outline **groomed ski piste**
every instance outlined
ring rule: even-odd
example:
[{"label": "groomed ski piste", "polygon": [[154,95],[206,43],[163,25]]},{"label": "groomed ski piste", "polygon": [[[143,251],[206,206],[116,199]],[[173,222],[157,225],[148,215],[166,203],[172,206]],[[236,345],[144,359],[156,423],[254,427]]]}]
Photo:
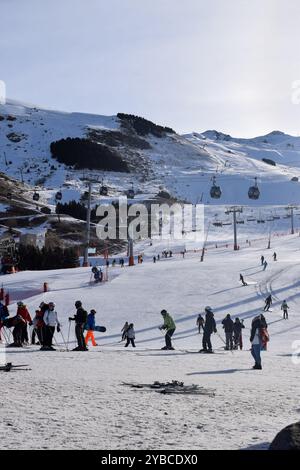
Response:
[{"label": "groomed ski piste", "polygon": [[[68,336],[68,317],[75,313],[74,302],[79,299],[86,310],[97,309],[96,323],[107,327],[106,334],[96,334],[97,348],[90,345],[88,353],[67,351],[61,335],[56,333],[57,351],[39,351],[39,346],[30,346],[23,349],[2,349],[1,361],[27,365],[32,370],[1,372],[1,449],[267,449],[274,436],[284,427],[299,419],[299,378],[300,365],[295,342],[300,340],[299,294],[300,278],[300,239],[298,234],[274,238],[268,250],[266,238],[234,252],[230,246],[207,250],[203,264],[199,252],[188,251],[183,260],[179,246],[169,244],[174,256],[152,263],[152,256],[160,252],[163,246],[158,242],[143,245],[145,263],[123,268],[109,267],[109,281],[98,285],[90,284],[90,268],[37,272],[22,272],[1,278],[14,301],[23,300],[32,315],[42,300],[55,302],[65,341]],[[252,318],[262,311],[265,297],[270,293],[273,297],[272,311],[265,314],[269,326],[270,340],[267,351],[262,353],[263,370],[252,370],[253,362],[250,352],[250,327]],[[177,380],[215,390],[215,396],[167,395],[122,386],[122,382],[151,383],[158,380],[162,382]],[[215,354],[200,354],[202,335],[197,333],[196,318],[209,304],[215,313],[218,332],[211,337]],[[221,322],[227,313],[244,320],[243,341],[243,351],[224,351],[224,335]],[[165,339],[158,328],[162,324],[161,309],[167,309],[176,322],[177,328],[173,339],[174,351],[161,351]],[[120,330],[126,321],[133,322],[136,330],[136,349],[123,347]],[[285,298],[289,305],[289,320],[283,320],[280,305]],[[74,326],[72,322],[69,349],[75,348]],[[268,260],[268,267],[264,272],[259,262],[262,254]],[[243,288],[238,280],[241,272],[249,285]],[[49,284],[49,293],[41,293],[43,281]],[[16,303],[11,303],[10,313],[15,315]],[[278,261],[274,262],[271,255],[277,251]]]}]

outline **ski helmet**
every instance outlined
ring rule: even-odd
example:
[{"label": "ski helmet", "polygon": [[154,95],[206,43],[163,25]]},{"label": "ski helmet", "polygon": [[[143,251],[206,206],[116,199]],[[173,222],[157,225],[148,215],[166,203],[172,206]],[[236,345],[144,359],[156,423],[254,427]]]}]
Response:
[{"label": "ski helmet", "polygon": [[210,306],[206,306],[205,308],[205,312],[213,313],[212,312],[212,308]]},{"label": "ski helmet", "polygon": [[18,301],[17,304],[17,306],[23,306],[24,305],[22,301]]},{"label": "ski helmet", "polygon": [[164,308],[161,312],[161,315],[165,316],[167,313],[167,312]]},{"label": "ski helmet", "polygon": [[82,306],[82,302],[78,300],[75,302],[75,307],[78,308]]},{"label": "ski helmet", "polygon": [[50,307],[55,307],[55,303],[53,302],[49,302],[48,305]]},{"label": "ski helmet", "polygon": [[90,313],[95,314],[96,314],[96,312],[93,308]]}]

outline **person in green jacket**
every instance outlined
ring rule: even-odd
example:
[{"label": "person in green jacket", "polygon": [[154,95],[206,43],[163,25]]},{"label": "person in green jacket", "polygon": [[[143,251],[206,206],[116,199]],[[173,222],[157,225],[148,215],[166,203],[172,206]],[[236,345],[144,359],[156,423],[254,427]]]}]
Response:
[{"label": "person in green jacket", "polygon": [[174,321],[170,314],[165,310],[161,310],[161,316],[162,314],[164,320],[164,324],[158,329],[162,330],[166,330],[165,339],[165,341],[166,345],[162,348],[160,349],[165,350],[175,350],[172,346],[171,338],[175,331],[176,330],[176,326]]}]

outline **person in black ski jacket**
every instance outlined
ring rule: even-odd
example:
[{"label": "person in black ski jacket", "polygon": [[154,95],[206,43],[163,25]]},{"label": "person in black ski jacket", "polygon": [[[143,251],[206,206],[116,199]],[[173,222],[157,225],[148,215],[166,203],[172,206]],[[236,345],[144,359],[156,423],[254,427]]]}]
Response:
[{"label": "person in black ski jacket", "polygon": [[269,311],[270,307],[272,304],[272,298],[271,293],[265,300],[265,305],[263,310],[265,311]]},{"label": "person in black ski jacket", "polygon": [[211,335],[213,333],[217,333],[216,324],[213,312],[211,308],[211,307],[206,306],[208,307],[205,307],[205,322],[203,336],[202,342],[203,348],[200,352],[211,353],[212,353]]},{"label": "person in black ski jacket", "polygon": [[88,349],[86,346],[84,338],[84,329],[85,325],[87,322],[87,316],[88,316],[87,312],[83,309],[81,301],[76,301],[75,304],[76,309],[77,309],[76,313],[74,317],[69,317],[69,321],[75,321],[75,333],[78,345],[77,347],[72,350],[74,351],[87,351]]},{"label": "person in black ski jacket", "polygon": [[244,349],[243,348],[242,335],[242,329],[246,328],[245,327],[243,323],[243,319],[241,322],[238,317],[237,319],[236,317],[233,327],[233,333],[234,345],[234,349],[238,349],[239,346],[240,350]]},{"label": "person in black ski jacket", "polygon": [[222,323],[225,333],[226,340],[226,344],[225,349],[228,350],[232,350],[233,348],[233,337],[234,323],[232,319],[231,318],[230,314],[226,314],[228,315],[223,319]]}]

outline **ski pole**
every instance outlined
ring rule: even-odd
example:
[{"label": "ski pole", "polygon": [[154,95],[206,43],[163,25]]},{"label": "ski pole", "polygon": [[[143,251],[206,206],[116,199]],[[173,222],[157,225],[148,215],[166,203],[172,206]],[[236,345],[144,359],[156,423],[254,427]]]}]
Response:
[{"label": "ski pole", "polygon": [[[68,337],[67,340],[67,347],[69,345],[70,331],[71,326],[71,322],[69,319]],[[68,350],[68,347],[67,348]]]},{"label": "ski pole", "polygon": [[64,336],[62,332],[62,329],[60,329],[60,332],[64,343],[66,347],[66,350],[69,351],[68,345],[65,340]]}]

